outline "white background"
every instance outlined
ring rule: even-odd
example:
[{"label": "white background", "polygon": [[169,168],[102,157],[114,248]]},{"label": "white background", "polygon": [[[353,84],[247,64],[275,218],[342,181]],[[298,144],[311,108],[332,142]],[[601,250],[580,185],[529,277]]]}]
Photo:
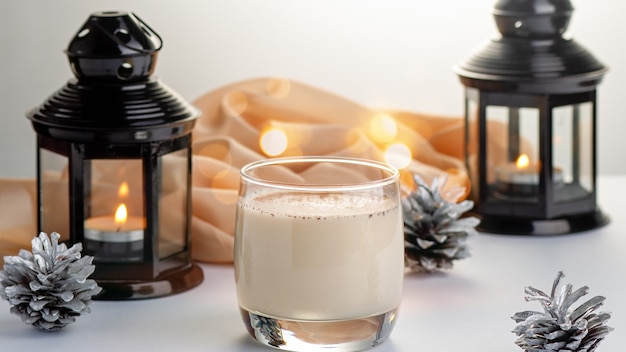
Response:
[{"label": "white background", "polygon": [[[72,77],[64,52],[70,40],[92,12],[108,10],[133,11],[162,36],[164,43],[155,74],[190,101],[218,87],[244,79],[274,76],[300,81],[344,96],[369,107],[395,108],[427,113],[458,116],[462,114],[463,89],[451,68],[496,32],[491,12],[496,0],[221,0],[90,0],[0,0],[0,177],[35,177],[34,133],[24,113],[42,102]],[[626,96],[622,87],[626,85],[626,2],[614,0],[572,0],[575,10],[568,34],[584,46],[610,68],[598,90],[598,164],[600,174],[626,173],[623,152],[626,148]]]}]

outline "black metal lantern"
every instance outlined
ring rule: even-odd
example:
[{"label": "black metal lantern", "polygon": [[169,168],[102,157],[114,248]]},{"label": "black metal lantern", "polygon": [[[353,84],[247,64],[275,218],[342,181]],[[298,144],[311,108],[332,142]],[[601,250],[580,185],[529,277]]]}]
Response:
[{"label": "black metal lantern", "polygon": [[40,231],[57,232],[72,243],[83,243],[84,253],[94,256],[95,271],[92,277],[104,288],[99,299],[137,299],[163,296],[183,291],[198,285],[204,279],[201,269],[192,262],[190,249],[191,133],[198,112],[151,75],[162,43],[159,35],[132,13],[116,12],[101,12],[92,14],[70,43],[66,52],[76,79],[72,79],[40,106],[27,114],[37,134],[38,227]]},{"label": "black metal lantern", "polygon": [[477,211],[482,218],[480,230],[487,232],[517,234],[557,234],[583,231],[605,225],[609,219],[598,209],[596,201],[596,88],[606,71],[606,67],[574,40],[563,37],[573,11],[570,0],[500,0],[495,4],[494,17],[500,36],[489,41],[455,69],[465,87],[466,163],[470,174]]}]

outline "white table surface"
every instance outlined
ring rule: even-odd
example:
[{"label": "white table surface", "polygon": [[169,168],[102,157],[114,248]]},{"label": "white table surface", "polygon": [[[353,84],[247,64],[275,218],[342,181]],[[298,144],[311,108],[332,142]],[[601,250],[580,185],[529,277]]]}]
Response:
[{"label": "white table surface", "polygon": [[[516,337],[511,331],[516,324],[510,317],[519,310],[542,310],[538,302],[524,302],[524,287],[529,285],[549,292],[557,271],[564,270],[564,281],[578,287],[588,285],[591,291],[578,304],[598,294],[607,297],[601,310],[613,313],[608,325],[615,328],[599,346],[597,352],[622,352],[626,343],[626,212],[623,204],[626,200],[626,176],[606,176],[599,179],[598,201],[601,207],[611,218],[611,224],[602,228],[584,233],[552,237],[523,237],[481,234],[470,239],[472,257],[456,262],[452,270],[432,275],[406,275],[404,296],[396,326],[388,341],[370,350],[375,352],[454,351],[523,351],[513,343]],[[205,351],[233,352],[238,351],[273,351],[248,337],[238,312],[232,266],[202,265],[206,277],[199,287],[174,296],[149,300],[114,302],[96,301],[91,313],[83,316],[60,332],[43,332],[22,323],[19,317],[10,314],[8,302],[0,300],[0,351],[174,351],[178,352]]]}]

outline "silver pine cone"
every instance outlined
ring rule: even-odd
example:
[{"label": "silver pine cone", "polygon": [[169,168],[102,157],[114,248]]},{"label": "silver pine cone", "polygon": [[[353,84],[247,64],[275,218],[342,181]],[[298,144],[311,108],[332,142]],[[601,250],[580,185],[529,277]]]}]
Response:
[{"label": "silver pine cone", "polygon": [[54,231],[50,237],[43,232],[32,240],[32,252],[22,249],[17,256],[4,256],[4,270],[0,270],[0,297],[9,301],[11,305],[10,312],[19,316],[27,324],[32,325],[40,329],[50,331],[59,330],[71,323],[81,314],[90,312],[91,297],[99,293],[101,289],[94,280],[86,278],[93,273],[95,267],[91,264],[94,257],[88,256],[81,257],[82,244],[78,243],[68,249],[66,245],[58,243],[60,235]]},{"label": "silver pine cone", "polygon": [[474,228],[481,222],[475,217],[461,217],[464,213],[472,208],[474,204],[471,200],[458,201],[463,194],[463,190],[458,187],[453,189],[446,197],[449,201],[442,196],[440,189],[445,183],[446,178],[435,178],[429,188],[418,175],[413,175],[417,188],[402,200],[403,211],[405,246],[405,267],[408,271],[423,272],[432,272],[452,268],[454,260],[465,258],[469,256],[469,250],[467,246],[467,238],[477,232]]},{"label": "silver pine cone", "polygon": [[595,296],[576,308],[571,307],[579,298],[587,294],[589,289],[586,285],[572,292],[572,284],[560,285],[560,281],[565,275],[560,271],[554,281],[550,296],[532,287],[525,287],[526,301],[539,301],[545,312],[530,311],[518,312],[511,318],[520,324],[512,332],[519,335],[515,343],[527,352],[549,352],[553,351],[566,352],[591,352],[595,350],[602,339],[613,329],[607,326],[606,322],[610,317],[610,313],[594,311],[601,306],[606,297]]}]

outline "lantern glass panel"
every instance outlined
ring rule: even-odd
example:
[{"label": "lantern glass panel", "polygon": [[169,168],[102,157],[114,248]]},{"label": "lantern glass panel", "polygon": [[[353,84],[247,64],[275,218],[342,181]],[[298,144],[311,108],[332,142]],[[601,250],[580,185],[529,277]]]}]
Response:
[{"label": "lantern glass panel", "polygon": [[39,173],[40,171],[39,180],[41,183],[41,209],[42,213],[40,230],[47,233],[58,232],[61,236],[61,241],[69,240],[69,178],[67,177],[68,157],[40,147],[39,152],[40,164]]},{"label": "lantern glass panel", "polygon": [[90,182],[85,182],[84,189],[86,205],[84,224],[85,250],[90,253],[100,262],[130,262],[143,260],[143,253],[145,222],[143,190],[142,159],[96,159],[84,161],[84,169]]},{"label": "lantern glass panel", "polygon": [[[486,123],[487,135],[491,140],[486,144],[493,146],[486,149],[487,157],[487,180],[488,188],[492,190],[491,195],[497,199],[530,202],[538,202],[539,182],[539,121],[540,113],[539,108],[499,106],[486,106]],[[499,145],[503,147],[496,148]]]},{"label": "lantern glass panel", "polygon": [[[555,107],[552,111],[553,121],[553,152],[552,156],[555,169],[555,181],[560,181],[554,189],[554,198],[556,202],[565,202],[588,197],[593,191],[593,106],[590,101],[585,103]],[[562,180],[556,179],[558,172],[562,174]]]},{"label": "lantern glass panel", "polygon": [[479,189],[479,179],[478,175],[480,175],[478,157],[479,144],[478,135],[479,108],[478,101],[478,91],[475,89],[468,88],[466,94],[467,94],[466,105],[466,137],[465,156],[466,164],[472,184],[470,189],[474,192]]},{"label": "lantern glass panel", "polygon": [[186,251],[187,247],[188,234],[188,224],[187,220],[188,204],[188,199],[187,195],[188,189],[189,167],[189,149],[183,149],[178,151],[164,155],[162,158],[162,169],[161,198],[159,202],[159,224],[158,228],[159,234],[159,258],[163,259],[178,253]]}]

